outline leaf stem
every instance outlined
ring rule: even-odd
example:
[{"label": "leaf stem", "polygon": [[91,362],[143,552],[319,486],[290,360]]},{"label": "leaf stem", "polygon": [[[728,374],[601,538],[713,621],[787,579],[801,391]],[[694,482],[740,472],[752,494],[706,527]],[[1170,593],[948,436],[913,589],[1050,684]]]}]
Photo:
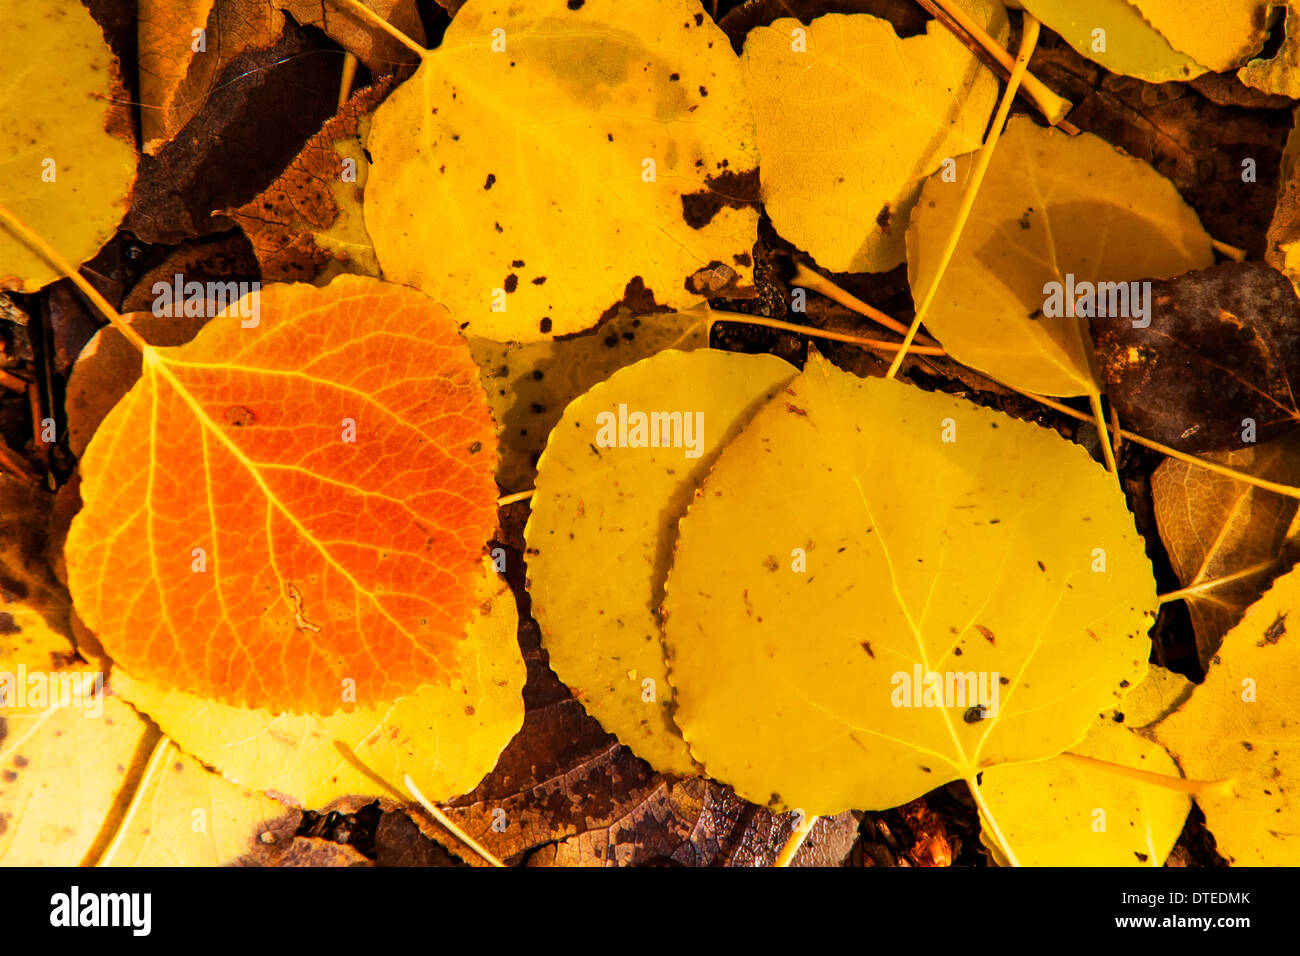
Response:
[{"label": "leaf stem", "polygon": [[887,379],[895,377],[934,299],[972,209],[975,199],[992,158],[1017,90],[1024,76],[1039,34],[1039,22],[1026,12],[1021,44],[1014,66],[984,143],[976,158],[971,174],[965,185],[956,217],[937,265],[934,276],[918,306],[901,348],[897,353],[886,375]]},{"label": "leaf stem", "polygon": [[1020,867],[1021,865],[982,795],[976,776],[965,777],[965,781],[975,800],[984,821],[988,824],[989,828],[1001,851],[1010,865],[1014,867]]},{"label": "leaf stem", "polygon": [[47,259],[50,263],[67,276],[124,338],[143,353],[152,348],[86,279],[82,277],[77,269],[7,207],[0,205],[0,222],[4,223],[32,248]]},{"label": "leaf stem", "polygon": [[1095,427],[1098,431],[1104,459],[1107,470],[1112,474],[1118,476],[1118,471],[1115,457],[1101,401],[1101,394],[1095,390],[1088,393],[1088,397],[1093,413]]},{"label": "leaf stem", "polygon": [[1212,781],[1186,779],[1148,771],[1077,754],[1066,752],[1057,756],[1080,764],[1104,770],[1117,775],[1166,789],[1189,794],[1193,796],[1231,796],[1233,791],[1233,778]]},{"label": "leaf stem", "polygon": [[503,496],[497,499],[497,504],[499,508],[513,503],[531,498],[536,489],[529,489],[524,491]]},{"label": "leaf stem", "polygon": [[795,828],[781,850],[774,864],[775,867],[789,867],[819,818],[818,816],[803,814],[799,824]]},{"label": "leaf stem", "polygon": [[1212,248],[1221,254],[1235,261],[1240,262],[1245,261],[1246,257],[1246,251],[1238,247],[1211,238]]},{"label": "leaf stem", "polygon": [[[813,291],[871,319],[902,336],[908,332],[908,326],[896,320],[848,292],[830,280],[808,268],[800,262],[795,262],[795,274],[792,279],[793,284]],[[922,336],[917,337],[925,339],[926,345],[936,345],[935,340]]]},{"label": "leaf stem", "polygon": [[120,848],[126,837],[133,819],[142,804],[151,782],[166,758],[168,749],[172,742],[170,738],[164,735],[159,739],[132,795],[131,801],[116,830],[113,838],[95,864],[98,868],[111,865],[112,859]]},{"label": "leaf stem", "polygon": [[[858,345],[869,348],[891,351],[896,351],[902,347],[900,343],[833,332],[768,318],[737,313],[729,313],[713,310],[712,321],[724,321],[750,324]],[[916,346],[911,350],[917,354],[939,356],[947,354],[943,348],[936,346]]]},{"label": "leaf stem", "polygon": [[[991,36],[960,7],[950,0],[918,0],[918,4],[961,39],[964,32],[989,54],[1003,70],[1010,74],[1014,69],[1012,58]],[[1078,135],[1079,129],[1065,119],[1073,104],[1058,95],[1026,69],[1023,82],[1024,94],[1053,126],[1057,126],[1070,135]],[[1030,16],[1026,10],[1026,24]]]},{"label": "leaf stem", "polygon": [[[1116,426],[1114,430],[1116,441],[1122,439],[1131,441],[1170,457],[1283,496],[1300,499],[1300,487],[1287,486],[1238,471],[1213,461],[1182,452]],[[988,380],[1065,415],[1084,422],[1094,422],[1094,417],[1041,395],[1014,387],[985,373],[980,373]],[[749,316],[737,316],[737,321],[749,321]]]},{"label": "leaf stem", "polygon": [[1161,604],[1182,600],[1191,596],[1209,591],[1230,582],[1255,575],[1276,565],[1277,559],[1271,559],[1258,562],[1242,570],[1164,594],[1157,597]]},{"label": "leaf stem", "polygon": [[492,866],[504,869],[506,865],[466,833],[421,793],[409,774],[405,774],[404,783],[408,790],[428,813],[440,824]]},{"label": "leaf stem", "polygon": [[329,0],[329,2],[351,11],[373,26],[381,30],[417,54],[423,60],[430,52],[417,43],[400,30],[390,24],[375,12],[357,0]]},{"label": "leaf stem", "polygon": [[342,109],[350,97],[357,70],[358,62],[356,55],[350,52],[346,52],[343,62],[337,108]]}]

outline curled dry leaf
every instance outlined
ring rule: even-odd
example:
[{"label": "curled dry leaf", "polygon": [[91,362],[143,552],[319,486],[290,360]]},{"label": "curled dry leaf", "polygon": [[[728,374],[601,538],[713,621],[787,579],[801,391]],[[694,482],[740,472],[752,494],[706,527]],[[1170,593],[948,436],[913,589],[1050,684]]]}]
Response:
[{"label": "curled dry leaf", "polygon": [[757,224],[757,154],[752,120],[731,46],[695,0],[641,0],[635,32],[616,0],[561,3],[556,0],[470,0],[458,11],[439,48],[426,55],[416,75],[395,90],[376,113],[367,146],[373,159],[365,197],[365,220],[385,277],[424,290],[451,309],[468,335],[499,340],[533,341],[589,328],[632,287],[648,289],[660,305],[688,308],[717,285],[748,285]]},{"label": "curled dry leaf", "polygon": [[327,287],[271,284],[212,321],[186,346],[146,350],[143,377],[100,425],[81,463],[83,508],[74,521],[65,548],[69,585],[79,613],[115,661],[141,680],[228,703],[279,712],[332,713],[349,704],[373,707],[456,676],[457,649],[474,604],[473,588],[484,543],[496,525],[495,430],[471,357],[444,310],[413,290],[354,276],[340,276]]},{"label": "curled dry leaf", "polygon": [[[13,6],[0,35],[0,59],[22,87],[0,98],[0,204],[6,206],[72,263],[90,259],[113,234],[126,211],[126,199],[135,178],[136,156],[132,126],[115,59],[95,21],[80,3],[24,3]],[[4,225],[0,225],[0,289],[33,292],[60,277],[58,271]]]},{"label": "curled dry leaf", "polygon": [[[674,719],[705,771],[753,801],[820,814],[897,806],[953,779],[967,779],[999,763],[1043,759],[1077,743],[1099,712],[1146,674],[1156,597],[1149,560],[1115,482],[1080,448],[1037,426],[891,380],[859,380],[812,354],[804,372],[763,408],[724,450],[682,522],[663,604],[669,675],[678,699]],[[927,673],[939,674],[939,698]]]},{"label": "curled dry leaf", "polygon": [[1201,0],[1191,3],[1186,0],[1129,0],[1147,22],[1164,37],[1174,49],[1187,55],[1210,71],[1220,72],[1237,67],[1262,48],[1267,31],[1267,11],[1277,0]]}]

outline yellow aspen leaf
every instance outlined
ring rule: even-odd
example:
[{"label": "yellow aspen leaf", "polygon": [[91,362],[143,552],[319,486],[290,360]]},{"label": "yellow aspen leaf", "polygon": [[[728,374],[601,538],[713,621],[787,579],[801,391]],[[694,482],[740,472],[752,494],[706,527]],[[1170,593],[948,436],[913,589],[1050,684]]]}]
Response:
[{"label": "yellow aspen leaf", "polygon": [[473,789],[493,767],[501,751],[522,725],[524,669],[516,638],[518,617],[511,591],[497,576],[489,563],[477,586],[478,607],[461,645],[460,677],[450,684],[429,684],[389,705],[330,716],[299,716],[238,708],[137,680],[119,667],[112,673],[111,688],[158,724],[179,747],[234,782],[254,790],[269,791],[303,809],[318,810],[343,795],[394,797],[408,772],[424,794],[439,802]]},{"label": "yellow aspen leaf", "polygon": [[[1077,396],[1098,391],[1085,306],[1137,317],[1137,304],[1143,300],[1150,318],[1150,295],[1129,286],[1134,280],[1165,278],[1214,264],[1210,237],[1171,183],[1146,164],[1087,132],[1074,137],[1039,127],[1026,116],[1011,117],[924,323],[954,358],[1016,388],[1052,396]],[[907,233],[909,281],[914,292],[928,288],[957,214],[961,192],[936,174],[925,185]],[[963,182],[971,160],[966,156],[957,161],[957,182]]]},{"label": "yellow aspen leaf", "polygon": [[669,347],[686,350],[708,346],[710,314],[707,307],[699,310],[638,315],[623,309],[618,314],[589,332],[562,339],[525,343],[502,343],[487,339],[471,339],[468,343],[479,368],[499,430],[501,461],[497,474],[499,487],[506,492],[518,492],[533,486],[537,461],[555,424],[571,401],[619,369]]},{"label": "yellow aspen leaf", "polygon": [[103,674],[80,662],[67,639],[50,629],[37,613],[18,604],[0,603],[0,761],[0,863],[6,866],[75,866],[82,863],[96,846],[106,819],[121,810],[140,768],[136,763],[147,758],[156,734],[126,703],[103,693]]},{"label": "yellow aspen leaf", "polygon": [[233,784],[203,766],[199,761],[179,751],[172,742],[163,741],[151,760],[148,774],[142,780],[120,833],[115,833],[102,865],[127,867],[214,866],[228,865],[267,850],[269,844],[290,842],[294,831],[285,824],[295,822],[297,815],[273,798]]},{"label": "yellow aspen leaf", "polygon": [[1249,608],[1241,622],[1227,634],[1202,683],[1178,709],[1150,729],[1155,738],[1169,750],[1189,778],[1233,781],[1231,794],[1204,793],[1196,796],[1220,854],[1236,865],[1272,866],[1294,864],[1300,839],[1300,805],[1294,784],[1300,773],[1300,726],[1295,707],[1295,688],[1300,682],[1300,663],[1296,627],[1300,620],[1300,567],[1279,578],[1265,595]]},{"label": "yellow aspen leaf", "polygon": [[[1058,756],[1044,761],[999,765],[983,773],[981,791],[1022,866],[1162,866],[1181,833],[1192,803],[1189,794],[1121,775],[1109,769]],[[1179,767],[1163,747],[1135,732],[1148,712],[1158,716],[1169,703],[1168,688],[1185,679],[1162,668],[1153,667],[1147,679],[1124,699],[1120,712],[1106,712],[1096,719],[1084,740],[1070,748],[1069,753],[1174,778],[1181,777]],[[996,853],[996,842],[983,831],[980,840]]]},{"label": "yellow aspen leaf", "polygon": [[696,772],[672,720],[673,694],[667,680],[657,611],[670,560],[674,528],[719,451],[759,406],[796,373],[780,358],[703,349],[692,352],[665,351],[619,371],[568,406],[541,457],[530,519],[526,529],[530,596],[553,669],[603,727],[658,770],[677,773]]},{"label": "yellow aspen leaf", "polygon": [[[746,86],[754,105],[762,164],[762,195],[766,210],[780,234],[815,257],[822,266],[836,272],[886,271],[904,261],[906,225],[924,179],[954,157],[978,149],[997,98],[998,79],[939,21],[929,21],[925,34],[901,39],[889,21],[865,14],[830,14],[804,24],[790,17],[753,30],[746,37],[742,63]],[[1002,4],[987,0],[960,0],[960,6],[1001,43],[1010,32]]]},{"label": "yellow aspen leaf", "polygon": [[83,507],[73,522],[65,548],[68,582],[78,613],[114,660],[139,679],[231,704],[282,712],[326,714],[385,703],[428,683],[454,679],[458,646],[474,605],[474,586],[485,542],[496,526],[495,429],[472,358],[445,310],[414,290],[358,276],[339,276],[327,287],[278,283],[252,292],[181,347],[145,349],[143,376],[102,422],[81,461]]},{"label": "yellow aspen leaf", "polygon": [[1267,13],[1270,6],[1279,5],[1275,0],[1129,0],[1151,26],[1162,34],[1174,49],[1186,54],[1209,70],[1219,72],[1239,67],[1263,46],[1267,31]]},{"label": "yellow aspen leaf", "polygon": [[623,5],[611,0],[563,3],[558,0],[470,0],[458,12],[439,47],[425,55],[417,73],[394,91],[376,113],[367,146],[373,159],[364,201],[365,220],[386,278],[424,290],[453,311],[468,336],[528,342],[587,329],[632,289],[648,290],[661,306],[688,307],[723,287],[749,284],[758,216],[755,134],[737,63],[727,39],[694,0],[641,0],[634,30]]},{"label": "yellow aspen leaf", "polygon": [[1097,714],[1145,677],[1150,646],[1147,634],[1157,603],[1151,567],[1120,490],[1084,450],[1035,425],[890,380],[860,380],[813,354],[804,372],[763,408],[724,450],[682,522],[664,601],[666,651],[677,703],[673,718],[705,771],[753,801],[818,814],[895,807],[951,780],[968,779],[999,763],[1045,759],[1079,742]]},{"label": "yellow aspen leaf", "polygon": [[[0,39],[0,60],[7,65],[13,85],[0,100],[0,201],[76,265],[92,257],[113,234],[126,211],[127,196],[135,179],[136,155],[127,98],[119,78],[117,62],[88,11],[79,3],[23,3],[11,6]],[[7,227],[0,223],[0,289],[33,292],[58,278],[60,273]]]},{"label": "yellow aspen leaf", "polygon": [[1019,0],[1019,4],[1050,29],[1057,33],[1079,53],[1109,70],[1157,83],[1173,80],[1189,80],[1206,72],[1194,59],[1174,49],[1163,35],[1148,23],[1129,0],[1090,0],[1084,4],[1076,0]]}]

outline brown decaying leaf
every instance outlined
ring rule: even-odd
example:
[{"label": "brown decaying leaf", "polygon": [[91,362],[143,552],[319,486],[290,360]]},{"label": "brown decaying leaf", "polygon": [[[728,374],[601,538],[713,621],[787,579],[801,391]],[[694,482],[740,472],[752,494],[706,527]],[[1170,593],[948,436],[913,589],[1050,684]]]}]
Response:
[{"label": "brown decaying leaf", "polygon": [[930,18],[914,0],[751,0],[730,10],[718,22],[719,26],[727,35],[737,54],[741,54],[746,34],[754,28],[769,25],[779,18],[794,17],[805,23],[826,14],[868,14],[890,21],[901,38],[925,33],[925,24]]},{"label": "brown decaying leaf", "polygon": [[1135,319],[1122,315],[1095,316],[1090,321],[1104,390],[1124,420],[1140,434],[1183,451],[1231,450],[1248,443],[1278,438],[1300,423],[1294,388],[1300,386],[1300,301],[1287,277],[1261,262],[1227,263],[1151,283],[1149,326],[1135,327]]},{"label": "brown decaying leaf", "polygon": [[338,59],[318,37],[288,21],[281,37],[269,48],[241,53],[227,64],[198,112],[156,155],[142,155],[137,183],[123,228],[147,242],[170,243],[230,228],[229,220],[212,214],[214,210],[241,205],[260,193],[297,154],[304,143],[334,113],[338,88]]},{"label": "brown decaying leaf", "polygon": [[[0,474],[0,604],[19,602],[38,612],[48,625],[57,632],[67,634],[70,603],[66,590],[54,576],[47,562],[46,532],[55,498],[42,488],[25,484],[7,475]],[[0,615],[0,625],[4,625],[7,615]]]},{"label": "brown decaying leaf", "polygon": [[[1298,501],[1175,459],[1167,459],[1152,473],[1151,482],[1157,526],[1173,567],[1183,587],[1192,587],[1279,559],[1289,525],[1296,515]],[[1248,606],[1258,599],[1280,565],[1275,563],[1257,572],[1188,597],[1186,601],[1195,631],[1201,666],[1206,666],[1229,629],[1238,622]],[[1300,484],[1300,441],[1290,438],[1276,442],[1209,456],[1230,467],[1266,479],[1290,485]]]},{"label": "brown decaying leaf", "polygon": [[[226,69],[242,55],[268,49],[281,40],[286,28],[286,11],[298,25],[319,27],[376,73],[389,72],[396,68],[410,72],[417,63],[417,55],[385,32],[376,29],[343,6],[317,0],[139,0],[138,45],[142,108],[142,135],[147,153],[154,154],[194,118],[223,80]],[[367,5],[417,42],[423,42],[424,35],[415,0],[369,0]],[[197,30],[202,30],[203,50],[195,50]]]},{"label": "brown decaying leaf", "polygon": [[[368,240],[361,257],[327,248],[318,241],[319,234],[336,226],[341,210],[329,187],[342,181],[343,163],[336,144],[349,139],[356,139],[357,153],[361,152],[360,122],[386,97],[396,83],[393,77],[385,77],[373,86],[357,91],[338,113],[311,138],[284,172],[257,197],[237,208],[225,211],[244,231],[252,243],[266,281],[318,281],[342,272],[377,275],[378,267]],[[362,216],[362,170],[358,169],[351,202],[353,221],[361,237],[366,236]],[[353,157],[359,167],[364,159]]]}]

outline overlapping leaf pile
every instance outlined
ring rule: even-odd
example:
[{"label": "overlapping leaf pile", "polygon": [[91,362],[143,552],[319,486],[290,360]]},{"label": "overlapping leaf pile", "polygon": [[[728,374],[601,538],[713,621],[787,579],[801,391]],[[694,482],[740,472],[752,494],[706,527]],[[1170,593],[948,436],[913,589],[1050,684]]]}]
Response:
[{"label": "overlapping leaf pile", "polygon": [[[974,27],[965,43],[938,19],[910,31],[868,11],[795,18],[749,7],[726,34],[695,0],[636,0],[635,31],[624,0],[467,0],[431,51],[415,3],[380,0],[325,9],[291,0],[140,4],[138,89],[154,107],[132,137],[113,57],[85,11],[24,9],[0,45],[64,122],[30,124],[5,100],[0,287],[32,293],[60,277],[58,258],[87,262],[121,221],[144,241],[192,240],[237,224],[260,288],[169,285],[215,244],[174,247],[116,295],[121,310],[84,350],[67,385],[67,439],[80,479],[59,512],[74,515],[51,574],[43,560],[47,502],[18,482],[0,482],[7,536],[0,551],[0,859],[7,863],[220,863],[320,853],[296,834],[307,810],[465,796],[451,812],[475,841],[515,858],[548,844],[554,862],[639,862],[651,844],[677,859],[706,856],[691,828],[743,800],[764,808],[770,835],[816,815],[828,836],[955,781],[970,788],[988,857],[999,864],[1163,865],[1196,800],[1224,858],[1247,865],[1295,862],[1297,732],[1288,700],[1300,683],[1289,619],[1300,596],[1294,560],[1297,301],[1289,249],[1300,235],[1284,189],[1265,264],[1215,264],[1215,244],[1188,199],[1159,170],[1088,131],[1073,135],[1019,114],[990,134],[1000,80],[972,47],[1023,36],[1031,14],[1104,70],[1160,81],[1232,72],[1260,94],[1295,94],[1295,38],[1260,60],[1269,21],[1263,0],[1226,3],[1212,23],[1161,0],[1026,1],[1013,19],[998,0],[945,0],[946,16]],[[898,379],[845,372],[846,353],[723,351],[708,300],[748,301],[756,322],[808,304],[775,264],[783,241],[834,273],[883,273],[923,311],[925,352]],[[212,177],[206,131],[275,125],[264,100],[231,92],[313,40],[317,26],[370,68],[377,81],[273,144],[255,175]],[[496,495],[530,491],[525,584],[548,663],[574,700],[544,699],[519,650],[517,597],[502,578],[518,528],[499,527]],[[1186,591],[1202,685],[1151,663],[1160,542]],[[990,395],[1089,399],[1100,434],[1056,430],[932,387],[936,380]],[[1147,476],[1134,461],[1117,481],[1103,398],[1128,437],[1170,455],[1149,480],[1156,529],[1138,530]],[[561,805],[552,782],[616,764],[632,807]],[[542,758],[523,751],[548,729],[574,748]],[[465,858],[467,844],[417,819]],[[774,860],[777,847],[759,842],[746,858]],[[673,820],[645,839],[639,819]]]}]

